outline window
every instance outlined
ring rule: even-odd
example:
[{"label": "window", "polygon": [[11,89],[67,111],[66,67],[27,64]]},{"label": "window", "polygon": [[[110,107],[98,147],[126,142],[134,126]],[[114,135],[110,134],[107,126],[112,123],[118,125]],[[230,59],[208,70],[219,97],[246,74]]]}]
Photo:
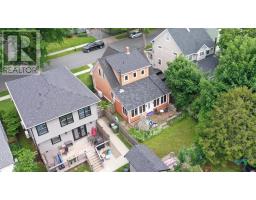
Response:
[{"label": "window", "polygon": [[65,115],[59,118],[60,123],[61,127],[65,126],[74,122],[72,113]]},{"label": "window", "polygon": [[133,118],[135,116],[138,115],[138,109],[136,107],[135,109],[131,111],[132,115]]},{"label": "window", "polygon": [[203,50],[201,53],[200,51],[200,56],[203,56],[204,54]]},{"label": "window", "polygon": [[154,107],[156,107],[156,100],[155,98],[153,105],[154,103]]},{"label": "window", "polygon": [[135,77],[136,79],[137,74],[135,71],[133,74],[134,79]]},{"label": "window", "polygon": [[87,132],[86,125],[82,125],[84,126],[81,126],[77,128],[72,130],[74,140],[77,140],[82,138],[86,136],[87,136]]},{"label": "window", "polygon": [[142,113],[142,106],[140,106],[139,109],[139,113]]},{"label": "window", "polygon": [[161,59],[158,59],[158,64],[161,65]]},{"label": "window", "polygon": [[192,55],[189,55],[188,59],[191,60],[192,60]]},{"label": "window", "polygon": [[60,134],[59,136],[52,138],[51,141],[53,145],[60,142],[61,140]]},{"label": "window", "polygon": [[99,68],[98,72],[101,77],[101,70]]},{"label": "window", "polygon": [[164,103],[168,102],[167,101],[167,95],[164,95]]},{"label": "window", "polygon": [[38,136],[44,135],[44,134],[48,133],[48,128],[46,123],[42,123],[44,124],[41,124],[37,126],[36,127],[36,131],[37,129]]},{"label": "window", "polygon": [[139,107],[139,112],[141,113],[145,112],[145,104]]},{"label": "window", "polygon": [[206,52],[207,56],[210,52],[210,50],[207,50]]},{"label": "window", "polygon": [[142,69],[141,74],[144,75],[145,71],[143,70]]},{"label": "window", "polygon": [[160,46],[158,46],[158,48],[163,48]]},{"label": "window", "polygon": [[128,75],[125,75],[125,81],[129,80],[128,79]]},{"label": "window", "polygon": [[161,100],[161,104],[165,103],[164,102],[164,97],[162,95]]},{"label": "window", "polygon": [[123,106],[123,114],[127,116],[127,111]]},{"label": "window", "polygon": [[158,107],[159,103],[159,97],[157,100],[157,103],[156,103]]},{"label": "window", "polygon": [[82,119],[91,115],[91,110],[90,106],[83,108],[78,110],[79,119]]}]

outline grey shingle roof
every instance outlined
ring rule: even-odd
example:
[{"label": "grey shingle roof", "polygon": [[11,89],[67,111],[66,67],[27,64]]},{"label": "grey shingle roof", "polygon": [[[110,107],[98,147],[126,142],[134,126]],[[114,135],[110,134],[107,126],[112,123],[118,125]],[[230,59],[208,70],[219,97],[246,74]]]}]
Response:
[{"label": "grey shingle roof", "polygon": [[167,171],[168,169],[168,167],[162,162],[160,158],[159,158],[149,149],[144,145],[143,144],[139,144],[132,147],[132,148],[125,156],[129,162],[135,169],[138,172],[152,172]]},{"label": "grey shingle roof", "polygon": [[216,67],[218,64],[218,57],[217,59],[216,55],[212,55],[208,56],[204,59],[201,60],[197,62],[199,67],[200,68],[205,72],[213,72]]},{"label": "grey shingle roof", "polygon": [[198,51],[204,44],[208,47],[210,48],[214,46],[214,42],[210,36],[207,32],[206,29],[200,28],[190,28],[189,31],[185,28],[168,28],[168,31],[171,35],[183,53],[183,54],[187,55],[198,52]]},{"label": "grey shingle roof", "polygon": [[2,125],[1,120],[0,123],[0,169],[4,168],[12,164],[14,164],[14,162],[12,154],[9,147],[7,137]]},{"label": "grey shingle roof", "polygon": [[63,68],[58,68],[45,72],[41,73],[41,75],[36,75],[14,80],[6,83],[9,91],[15,103],[17,108],[26,127],[26,128],[30,128],[41,123],[54,119],[60,116],[76,110],[89,105],[97,103],[99,100],[97,96],[80,82],[68,69],[61,67]]},{"label": "grey shingle roof", "polygon": [[130,54],[124,53],[119,53],[106,57],[106,60],[108,64],[110,64],[113,69],[118,73],[122,74],[139,69],[150,65],[149,61],[141,54],[141,52],[135,49],[135,50],[130,51]]},{"label": "grey shingle roof", "polygon": [[[115,94],[121,101],[123,105],[128,111],[133,109],[146,103],[166,94],[168,94],[170,91],[163,81],[155,74],[156,72],[151,66],[150,69],[150,76],[146,78],[124,86],[121,86],[118,81],[110,65],[106,62],[106,58],[108,58],[109,57],[104,57],[100,59],[99,60],[100,64],[103,71],[109,83]],[[124,92],[120,93],[121,88]],[[141,56],[143,56],[142,53]]]}]

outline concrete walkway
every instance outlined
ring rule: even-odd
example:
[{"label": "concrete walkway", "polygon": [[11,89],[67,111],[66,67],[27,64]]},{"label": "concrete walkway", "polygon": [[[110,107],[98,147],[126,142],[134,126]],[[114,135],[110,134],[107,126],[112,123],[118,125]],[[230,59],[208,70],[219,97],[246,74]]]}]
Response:
[{"label": "concrete walkway", "polygon": [[104,168],[100,171],[103,172],[107,172],[114,171],[128,163],[128,161],[124,156],[129,150],[123,143],[116,135],[109,126],[105,117],[101,117],[103,118],[99,118],[98,121],[99,125],[104,129],[109,136],[109,138],[114,147],[118,150],[121,155],[117,158],[113,158],[109,160],[104,161]]},{"label": "concrete walkway", "polygon": [[76,46],[64,49],[64,50],[57,51],[55,52],[50,53],[46,56],[50,56],[58,54],[65,52],[70,51],[81,48],[87,44],[89,43],[85,43],[77,46]]},{"label": "concrete walkway", "polygon": [[0,101],[3,101],[11,98],[10,95],[8,95],[0,97]]}]

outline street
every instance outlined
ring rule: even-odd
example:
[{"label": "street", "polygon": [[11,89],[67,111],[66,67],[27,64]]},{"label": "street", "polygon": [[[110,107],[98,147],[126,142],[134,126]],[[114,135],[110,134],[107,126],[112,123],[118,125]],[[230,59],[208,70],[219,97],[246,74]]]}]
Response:
[{"label": "street", "polygon": [[[65,56],[50,60],[44,67],[43,70],[45,71],[58,67],[66,67],[71,69],[92,63],[96,62],[98,58],[100,58],[103,54],[108,45],[120,51],[124,51],[126,46],[129,46],[131,50],[132,49],[142,49],[144,46],[143,38],[142,37],[133,39],[127,38],[119,40],[115,39],[114,37],[110,37],[106,34],[99,33],[99,31],[95,31],[92,35],[96,37],[98,39],[103,39],[101,38],[102,36],[106,46],[102,49],[96,50],[89,53],[84,53],[81,51],[76,52],[78,53],[73,53]],[[5,83],[6,81],[15,80],[15,79],[25,77],[23,76],[4,76],[0,75],[0,91],[5,90]],[[146,37],[146,41],[148,45],[149,44],[151,40],[163,30],[164,29],[156,29]]]}]

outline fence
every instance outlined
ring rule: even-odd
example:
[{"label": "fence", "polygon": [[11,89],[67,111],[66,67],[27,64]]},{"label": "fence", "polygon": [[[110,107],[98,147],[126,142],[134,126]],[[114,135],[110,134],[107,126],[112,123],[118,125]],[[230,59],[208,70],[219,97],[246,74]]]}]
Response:
[{"label": "fence", "polygon": [[[120,134],[121,134],[127,139],[130,144],[134,145],[139,144],[137,140],[130,135],[128,131],[123,125],[119,123],[118,126],[119,124],[119,130]],[[104,110],[104,116],[112,123],[116,123],[116,121],[115,121],[113,116],[111,112],[107,110]]]}]

